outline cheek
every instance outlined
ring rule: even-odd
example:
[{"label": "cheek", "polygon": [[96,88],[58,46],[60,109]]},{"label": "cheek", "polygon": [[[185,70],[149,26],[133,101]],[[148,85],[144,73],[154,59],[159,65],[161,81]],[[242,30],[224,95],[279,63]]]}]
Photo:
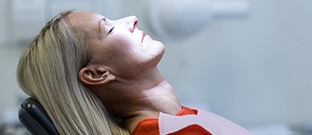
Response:
[{"label": "cheek", "polygon": [[129,55],[131,48],[132,45],[130,44],[132,43],[126,40],[116,40],[110,43],[111,45],[109,46],[111,46],[109,50],[110,50],[110,52],[115,54],[116,55],[120,55],[120,57]]},{"label": "cheek", "polygon": [[115,36],[110,39],[109,43],[113,50],[112,51],[128,57],[132,55],[136,55],[140,49],[140,44],[131,37],[131,35],[124,34],[120,34]]},{"label": "cheek", "polygon": [[116,36],[107,41],[107,44],[106,51],[110,58],[111,58],[112,62],[117,63],[127,63],[134,62],[135,58],[136,60],[140,49],[139,48],[139,44],[128,38],[124,36]]}]

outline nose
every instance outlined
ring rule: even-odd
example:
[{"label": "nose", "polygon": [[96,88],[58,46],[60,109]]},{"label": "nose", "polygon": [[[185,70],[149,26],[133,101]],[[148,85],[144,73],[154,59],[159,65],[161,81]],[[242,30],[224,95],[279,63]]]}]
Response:
[{"label": "nose", "polygon": [[138,20],[136,16],[131,16],[123,18],[119,21],[122,22],[127,28],[127,30],[128,28],[130,32],[133,33],[138,24]]}]

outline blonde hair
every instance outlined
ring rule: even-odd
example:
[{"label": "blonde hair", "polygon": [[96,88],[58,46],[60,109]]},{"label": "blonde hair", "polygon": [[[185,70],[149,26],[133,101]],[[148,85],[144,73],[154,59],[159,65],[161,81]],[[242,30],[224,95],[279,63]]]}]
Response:
[{"label": "blonde hair", "polygon": [[128,130],[119,125],[114,119],[106,110],[98,98],[86,87],[79,82],[77,75],[79,71],[91,58],[88,53],[86,47],[86,33],[80,29],[72,27],[65,16],[69,15],[73,11],[66,11],[59,14],[49,21],[39,34],[32,41],[25,49],[21,56],[17,70],[18,81],[21,88],[25,93],[39,101],[49,115],[60,134],[106,135],[107,134],[119,135],[130,134]]}]

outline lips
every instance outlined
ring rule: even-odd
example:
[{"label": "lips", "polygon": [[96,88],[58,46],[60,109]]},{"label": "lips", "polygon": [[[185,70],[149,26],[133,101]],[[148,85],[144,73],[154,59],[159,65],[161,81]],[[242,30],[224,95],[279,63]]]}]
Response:
[{"label": "lips", "polygon": [[141,42],[142,44],[145,36],[145,35],[143,31],[142,32],[142,37]]}]

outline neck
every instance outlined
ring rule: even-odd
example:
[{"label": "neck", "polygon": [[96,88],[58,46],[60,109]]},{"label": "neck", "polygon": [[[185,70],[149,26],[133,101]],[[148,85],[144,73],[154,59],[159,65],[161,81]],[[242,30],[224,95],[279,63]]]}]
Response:
[{"label": "neck", "polygon": [[104,104],[110,108],[114,112],[118,112],[117,116],[123,120],[126,126],[131,131],[134,129],[138,122],[143,119],[150,118],[158,118],[159,112],[161,112],[174,115],[180,111],[181,106],[177,97],[172,87],[158,71],[156,73],[149,76],[144,76],[143,79],[131,79],[131,81],[125,79],[121,79],[114,82],[110,84],[111,86],[104,90],[112,92],[110,93],[105,92],[100,98]]},{"label": "neck", "polygon": [[126,108],[123,113],[123,118],[126,125],[131,132],[134,129],[138,122],[144,119],[149,118],[158,118],[159,114],[159,112],[161,112],[173,115],[177,114],[180,110],[181,106],[172,88],[169,83],[166,81],[165,82],[161,82],[160,84],[153,88],[149,89],[145,89],[140,96],[136,99],[131,102],[131,101],[126,103],[125,106],[121,106],[122,108]]}]

